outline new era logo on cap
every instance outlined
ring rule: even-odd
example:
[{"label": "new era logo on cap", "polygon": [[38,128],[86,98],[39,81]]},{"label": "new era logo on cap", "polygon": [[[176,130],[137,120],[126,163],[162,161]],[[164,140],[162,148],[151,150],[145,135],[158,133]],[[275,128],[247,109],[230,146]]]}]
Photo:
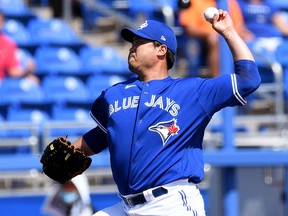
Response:
[{"label": "new era logo on cap", "polygon": [[161,40],[166,41],[166,39],[162,34],[161,39]]},{"label": "new era logo on cap", "polygon": [[149,40],[156,41],[161,42],[159,43],[165,44],[175,55],[177,48],[177,42],[176,37],[173,30],[168,26],[164,23],[153,20],[147,20],[142,24],[141,24],[137,30],[134,30],[127,28],[122,29],[121,34],[122,38],[128,42],[132,42],[134,36],[138,36]]}]

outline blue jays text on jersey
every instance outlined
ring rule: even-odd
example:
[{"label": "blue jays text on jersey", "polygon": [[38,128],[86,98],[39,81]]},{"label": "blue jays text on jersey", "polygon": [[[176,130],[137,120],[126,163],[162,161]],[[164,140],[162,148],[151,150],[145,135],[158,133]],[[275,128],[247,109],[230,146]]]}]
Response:
[{"label": "blue jays text on jersey", "polygon": [[91,110],[91,116],[97,122],[97,127],[86,133],[83,137],[91,149],[96,153],[107,147],[109,148],[112,173],[119,190],[122,195],[132,194],[177,180],[187,178],[191,179],[196,183],[201,182],[204,174],[202,152],[202,143],[205,129],[214,113],[227,106],[245,105],[245,97],[257,89],[260,84],[260,80],[256,64],[248,60],[235,61],[235,74],[220,76],[214,79],[188,78],[173,79],[169,77],[162,80],[155,80],[145,83],[136,78],[120,83],[109,88],[96,99]]},{"label": "blue jays text on jersey", "polygon": [[[151,95],[151,100],[144,103],[145,106],[150,107],[157,107],[168,112],[173,116],[176,116],[178,113],[179,108],[180,110],[180,105],[175,102],[175,101],[170,99],[169,97],[163,98],[162,96],[156,97],[158,95]],[[114,113],[119,111],[123,109],[136,108],[138,107],[138,104],[140,96],[129,96],[131,97],[126,97],[121,99],[121,101],[117,100],[112,104],[109,105],[109,114],[110,116]]]}]

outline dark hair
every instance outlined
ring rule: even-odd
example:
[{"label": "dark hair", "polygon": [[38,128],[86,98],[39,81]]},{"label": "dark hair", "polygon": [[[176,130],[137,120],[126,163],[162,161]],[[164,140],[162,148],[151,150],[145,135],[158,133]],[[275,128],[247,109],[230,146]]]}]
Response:
[{"label": "dark hair", "polygon": [[[172,68],[175,62],[175,56],[171,50],[169,49],[168,50],[167,48],[166,59],[168,70]],[[157,47],[162,45],[163,44],[157,41],[154,41],[154,46]]]}]

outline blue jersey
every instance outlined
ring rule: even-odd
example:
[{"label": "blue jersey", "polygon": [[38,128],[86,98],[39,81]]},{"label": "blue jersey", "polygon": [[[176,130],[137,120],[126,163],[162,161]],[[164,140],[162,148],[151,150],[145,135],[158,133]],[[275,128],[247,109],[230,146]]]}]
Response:
[{"label": "blue jersey", "polygon": [[[251,82],[239,82],[236,74],[224,75],[213,79],[191,78],[181,78],[173,79],[169,77],[165,79],[146,82],[141,82],[138,78],[133,78],[125,82],[114,85],[102,93],[92,106],[91,115],[98,125],[94,132],[96,138],[85,140],[92,150],[96,153],[108,146],[110,152],[112,173],[120,193],[124,195],[137,193],[150,188],[168,183],[179,179],[190,178],[197,183],[203,179],[204,171],[203,171],[202,144],[205,129],[214,113],[227,106],[245,105],[245,97],[256,89],[260,83],[256,80],[256,84],[251,86]],[[236,72],[248,68],[253,68],[254,73],[258,71],[254,61],[239,61],[236,65]]]}]

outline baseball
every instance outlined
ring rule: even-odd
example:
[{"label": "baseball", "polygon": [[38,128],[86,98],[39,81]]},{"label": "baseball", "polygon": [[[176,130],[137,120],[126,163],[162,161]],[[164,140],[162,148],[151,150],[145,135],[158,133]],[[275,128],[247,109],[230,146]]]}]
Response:
[{"label": "baseball", "polygon": [[212,23],[213,18],[215,14],[218,14],[218,9],[214,7],[209,7],[205,9],[204,14],[205,19],[209,22]]}]

